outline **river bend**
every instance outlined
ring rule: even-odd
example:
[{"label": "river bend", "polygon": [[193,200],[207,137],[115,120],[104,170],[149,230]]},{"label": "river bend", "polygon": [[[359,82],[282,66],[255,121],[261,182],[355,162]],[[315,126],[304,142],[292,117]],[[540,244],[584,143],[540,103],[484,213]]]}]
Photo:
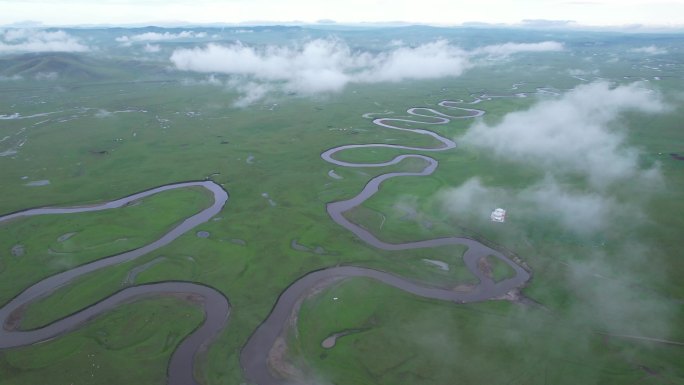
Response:
[{"label": "river bend", "polygon": [[[483,116],[484,110],[460,107],[463,101],[442,101],[438,106],[453,111],[458,111],[462,115],[450,115],[432,108],[416,107],[406,111],[420,120],[401,118],[377,118],[372,122],[379,127],[431,136],[439,145],[427,148],[379,143],[346,145],[327,150],[321,154],[322,159],[336,166],[357,168],[382,167],[397,164],[407,158],[417,158],[425,162],[425,166],[420,172],[395,172],[383,174],[371,179],[356,197],[327,204],[327,211],[332,220],[358,237],[370,246],[385,250],[405,250],[453,245],[463,245],[468,248],[463,257],[466,266],[479,280],[478,285],[468,292],[458,292],[408,280],[386,272],[355,266],[339,266],[311,272],[298,279],[282,292],[269,315],[253,333],[241,351],[240,360],[244,375],[251,383],[262,385],[281,385],[289,382],[273,375],[269,367],[268,356],[277,338],[282,335],[293,310],[300,299],[312,289],[340,278],[363,277],[372,279],[421,297],[463,303],[488,300],[502,296],[511,290],[522,287],[531,275],[500,252],[473,239],[461,237],[447,237],[404,243],[388,243],[381,240],[369,231],[345,218],[343,213],[361,204],[378,192],[381,184],[388,179],[398,177],[425,176],[432,174],[439,165],[432,157],[416,154],[404,154],[382,163],[356,163],[337,160],[335,154],[351,148],[388,148],[425,152],[445,151],[456,148],[456,142],[427,129],[405,128],[395,126],[396,122],[425,125],[444,125],[456,119],[467,119]],[[155,241],[140,248],[100,259],[48,277],[30,286],[0,308],[0,350],[44,342],[76,329],[96,317],[123,304],[157,295],[175,295],[203,306],[205,317],[203,324],[183,340],[173,353],[168,366],[168,383],[172,385],[195,385],[194,363],[199,352],[203,351],[226,326],[231,309],[228,299],[216,289],[197,283],[173,281],[147,284],[128,287],[73,314],[34,330],[19,330],[11,324],[18,322],[22,308],[87,274],[106,267],[133,260],[166,245],[219,213],[228,199],[228,193],[220,186],[212,181],[198,181],[166,185],[98,205],[60,208],[37,208],[0,216],[0,226],[12,220],[39,215],[59,215],[115,209],[157,193],[178,188],[197,187],[205,188],[213,194],[213,202],[211,206],[188,218]],[[492,255],[513,268],[516,276],[496,283],[480,271],[477,265],[479,258]]]}]

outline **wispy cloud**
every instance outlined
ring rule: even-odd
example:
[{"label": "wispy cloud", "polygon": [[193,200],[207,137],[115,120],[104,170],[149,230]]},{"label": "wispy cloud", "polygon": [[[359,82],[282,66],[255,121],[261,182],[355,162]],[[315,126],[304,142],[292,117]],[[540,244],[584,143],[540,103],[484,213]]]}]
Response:
[{"label": "wispy cloud", "polygon": [[526,27],[539,28],[564,28],[571,27],[576,25],[576,21],[572,20],[561,20],[539,19],[522,19],[522,25]]},{"label": "wispy cloud", "polygon": [[464,71],[472,66],[469,60],[469,54],[460,48],[450,44],[444,39],[414,47],[400,47],[393,50],[388,53],[370,57],[365,69],[354,77],[353,81],[370,83],[381,82],[395,82],[412,79],[429,79],[460,76]]},{"label": "wispy cloud", "polygon": [[643,216],[638,209],[600,192],[576,190],[560,183],[549,174],[546,178],[529,186],[518,189],[507,189],[486,185],[477,177],[469,179],[460,186],[443,190],[438,194],[438,198],[447,212],[451,213],[464,222],[469,223],[485,222],[495,207],[506,207],[511,217],[520,222],[544,221],[548,223],[554,223],[565,230],[581,236],[591,235],[607,229],[613,221],[631,220],[635,221]]},{"label": "wispy cloud", "polygon": [[47,80],[48,81],[52,81],[57,80],[59,76],[57,72],[39,72],[34,75],[34,79],[41,81]]},{"label": "wispy cloud", "polygon": [[268,84],[251,82],[246,82],[237,80],[239,81],[234,81],[228,82],[228,86],[238,91],[241,95],[237,100],[233,102],[233,106],[239,108],[243,108],[248,106],[259,100],[263,99],[268,93],[272,91],[272,87]]},{"label": "wispy cloud", "polygon": [[200,85],[223,86],[226,84],[223,81],[213,74],[208,76],[204,79],[183,79],[180,84],[187,86]]},{"label": "wispy cloud", "polygon": [[115,39],[116,41],[125,45],[131,45],[132,43],[158,41],[164,41],[186,39],[198,39],[208,37],[205,32],[183,31],[178,33],[164,32],[165,33],[152,32],[148,32],[140,34],[120,36]]},{"label": "wispy cloud", "polygon": [[160,51],[161,49],[162,48],[158,45],[152,44],[147,43],[143,48],[145,52],[152,53],[156,53]]},{"label": "wispy cloud", "polygon": [[0,82],[17,81],[21,80],[24,78],[19,75],[6,76],[0,75]]},{"label": "wispy cloud", "polygon": [[82,43],[79,39],[63,31],[53,31],[22,29],[9,29],[0,32],[0,53],[7,52],[83,52],[88,51],[91,49]]},{"label": "wispy cloud", "polygon": [[526,52],[554,52],[561,51],[565,48],[562,43],[554,41],[543,41],[545,42],[533,43],[508,43],[497,45],[492,45],[479,48],[473,51],[476,54],[484,54],[495,57],[508,56],[519,53]]},{"label": "wispy cloud", "polygon": [[308,94],[339,91],[352,82],[366,83],[421,78],[431,78],[460,75],[464,69],[468,67],[467,56],[464,51],[449,45],[445,40],[412,48],[401,47],[387,53],[373,54],[366,52],[354,52],[345,43],[335,40],[322,40],[318,39],[297,47],[284,47],[270,46],[263,49],[237,44],[226,46],[211,44],[202,48],[176,50],[171,56],[171,60],[179,70],[247,76],[259,81],[284,82],[285,90]]},{"label": "wispy cloud", "polygon": [[647,46],[631,49],[630,52],[647,54],[650,55],[656,55],[667,54],[668,52],[666,49],[658,47],[654,45],[649,45],[651,46]]},{"label": "wispy cloud", "polygon": [[[653,248],[626,239],[624,245],[618,252],[619,257],[600,251],[593,251],[587,259],[579,258],[568,261],[568,280],[578,299],[566,311],[566,317],[610,333],[622,334],[667,339],[679,326],[675,321],[677,312],[680,305],[673,301],[641,286],[647,274],[657,274],[661,277],[666,276],[665,269],[653,255]],[[644,259],[648,259],[648,273],[644,271]]]},{"label": "wispy cloud", "polygon": [[[667,110],[659,95],[636,84],[614,88],[604,81],[580,86],[557,99],[541,101],[527,110],[509,113],[498,123],[489,125],[481,121],[473,124],[460,139],[463,145],[479,149],[501,161],[517,163],[526,168],[537,169],[545,178],[514,188],[505,188],[484,185],[479,178],[473,178],[456,187],[443,190],[438,195],[446,210],[470,222],[485,221],[493,208],[506,207],[518,220],[529,221],[543,220],[580,236],[610,229],[613,223],[640,225],[645,218],[641,205],[653,195],[641,191],[641,186],[649,186],[648,190],[655,191],[662,182],[659,166],[644,167],[639,161],[640,150],[628,144],[624,129],[620,124],[620,117],[626,112],[658,113]],[[627,188],[634,194],[623,194]]]},{"label": "wispy cloud", "polygon": [[563,48],[560,43],[553,42],[510,44],[485,47],[474,51],[466,51],[443,39],[413,47],[394,44],[390,50],[378,53],[352,49],[343,41],[331,39],[317,39],[295,46],[269,46],[258,48],[238,43],[230,45],[211,44],[190,49],[177,49],[171,56],[171,60],[178,70],[247,77],[257,83],[271,82],[270,90],[278,89],[307,95],[340,91],[351,83],[397,82],[414,79],[430,79],[459,76],[466,70],[474,66],[472,57],[493,56],[501,57],[523,52],[555,51]]},{"label": "wispy cloud", "polygon": [[498,157],[539,167],[559,173],[585,176],[593,187],[604,187],[617,181],[646,179],[655,177],[657,169],[642,170],[639,166],[638,150],[627,146],[624,133],[618,129],[617,120],[624,111],[633,110],[649,113],[663,112],[666,108],[657,94],[636,84],[612,88],[604,81],[578,87],[557,100],[544,101],[525,111],[511,113],[505,116],[501,122],[493,126],[480,122],[472,126],[462,138],[464,143],[487,150]]},{"label": "wispy cloud", "polygon": [[578,69],[569,69],[568,68],[567,73],[572,76],[584,76],[591,75],[595,76],[599,75],[600,71],[597,69],[590,70]]}]

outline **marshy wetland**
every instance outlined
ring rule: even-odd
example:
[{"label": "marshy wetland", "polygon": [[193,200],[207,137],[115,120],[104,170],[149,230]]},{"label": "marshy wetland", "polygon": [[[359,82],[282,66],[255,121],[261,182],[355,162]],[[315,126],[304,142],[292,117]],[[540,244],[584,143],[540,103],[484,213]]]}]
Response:
[{"label": "marshy wetland", "polygon": [[[197,29],[191,34],[175,29],[68,30],[64,33],[98,50],[4,54],[0,60],[0,385],[36,384],[50,378],[66,383],[225,384],[394,384],[497,383],[525,384],[678,383],[684,379],[682,253],[677,244],[684,227],[683,208],[682,137],[683,46],[671,35],[623,35],[604,32],[549,32],[542,41],[532,32],[418,27],[380,29],[375,33],[295,27],[263,27],[246,34],[235,29]],[[331,60],[316,62],[343,75],[344,82],[320,82],[314,89],[299,80],[321,68],[303,65],[318,51]],[[432,57],[424,52],[443,52],[439,58],[459,71],[441,73],[432,61],[421,74],[398,67],[403,56]],[[232,54],[250,49],[257,62],[242,72],[212,62],[212,54]],[[262,71],[271,60],[286,60],[294,76]],[[185,36],[164,41],[134,40],[135,35],[166,32]],[[496,206],[508,209],[506,223],[491,223],[489,215]],[[654,54],[638,49],[652,45],[663,49]]]}]

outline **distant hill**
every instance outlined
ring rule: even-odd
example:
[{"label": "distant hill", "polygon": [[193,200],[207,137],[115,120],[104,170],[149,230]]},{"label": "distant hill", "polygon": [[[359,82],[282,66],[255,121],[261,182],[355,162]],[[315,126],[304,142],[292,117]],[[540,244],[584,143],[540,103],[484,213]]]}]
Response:
[{"label": "distant hill", "polygon": [[58,52],[47,52],[45,53],[31,53],[9,56],[0,56],[0,75],[7,77],[20,76],[26,79],[32,79],[51,76],[60,80],[81,82],[86,81],[123,80],[131,80],[147,74],[157,75],[164,72],[164,67],[154,62],[147,62],[132,60],[109,60],[81,54]]},{"label": "distant hill", "polygon": [[106,78],[106,73],[98,69],[98,65],[90,60],[81,55],[69,53],[53,52],[47,53],[31,53],[0,58],[0,73],[5,76],[14,76],[18,75],[27,78],[37,77],[41,74],[56,74],[59,78],[63,79],[84,81],[93,80],[98,80]]}]

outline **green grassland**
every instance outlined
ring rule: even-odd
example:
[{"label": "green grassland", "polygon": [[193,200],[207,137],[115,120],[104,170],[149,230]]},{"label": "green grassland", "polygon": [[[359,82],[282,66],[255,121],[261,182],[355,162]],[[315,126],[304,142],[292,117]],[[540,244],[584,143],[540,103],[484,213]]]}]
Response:
[{"label": "green grassland", "polygon": [[[12,274],[12,280],[2,280],[1,301],[5,302],[19,293],[29,285],[57,272],[64,271],[96,259],[141,247],[160,237],[176,223],[209,205],[211,197],[204,190],[184,189],[186,190],[164,192],[143,200],[139,204],[108,211],[76,214],[65,216],[52,215],[18,219],[6,227],[7,231],[3,231],[0,240],[1,250],[9,250],[16,244],[26,245],[22,256],[5,255],[3,269]],[[62,236],[69,239],[60,240]]]},{"label": "green grassland", "polygon": [[[583,326],[565,321],[540,308],[527,308],[504,302],[490,302],[472,305],[450,306],[417,298],[367,279],[352,279],[336,285],[310,299],[303,305],[298,322],[298,336],[292,346],[293,353],[304,356],[321,383],[352,384],[387,384],[406,383],[439,384],[449,383],[564,384],[630,383],[637,381],[677,381],[684,374],[679,364],[683,358],[681,349],[670,347],[658,347],[648,343],[627,343],[623,340],[607,338]],[[363,330],[340,338],[333,349],[325,349],[320,346],[323,339],[335,332],[355,329]],[[656,379],[648,379],[645,366],[657,372]]]},{"label": "green grassland", "polygon": [[[29,80],[0,84],[0,114],[57,112],[50,116],[2,121],[0,136],[19,134],[27,139],[16,155],[0,157],[0,214],[38,206],[66,206],[102,202],[168,183],[209,178],[224,186],[231,196],[220,215],[195,229],[211,232],[206,240],[189,232],[167,246],[134,261],[95,272],[64,287],[27,308],[23,328],[38,327],[87,306],[121,289],[129,270],[162,256],[166,259],[137,275],[136,284],[169,280],[197,281],[223,291],[233,306],[230,323],[200,362],[198,376],[205,384],[238,384],[244,382],[238,361],[240,349],[288,285],[311,270],[347,263],[389,271],[415,280],[446,287],[475,283],[461,261],[464,247],[391,252],[372,249],[330,220],[324,204],[354,196],[374,176],[393,171],[421,170],[423,163],[413,159],[385,168],[351,169],[326,164],[319,153],[342,144],[387,143],[429,147],[436,143],[428,137],[381,128],[361,116],[366,112],[394,111],[386,116],[410,118],[405,109],[416,106],[434,107],[442,100],[471,99],[471,92],[509,93],[513,83],[526,82],[519,91],[534,91],[535,87],[572,88],[581,82],[564,74],[565,68],[600,68],[604,77],[624,82],[623,76],[658,76],[644,69],[633,69],[636,58],[606,65],[604,51],[584,48],[577,53],[604,55],[591,63],[579,57],[523,57],[512,63],[472,69],[459,78],[352,86],[340,94],[312,98],[277,94],[272,102],[233,109],[234,92],[218,87],[183,83],[189,75],[164,72],[165,63],[146,63],[134,82],[127,76],[142,64],[118,60],[115,65],[72,58],[58,57],[58,63],[78,60],[70,76],[51,84]],[[292,359],[322,383],[347,384],[536,384],[679,383],[684,380],[682,347],[601,335],[585,297],[589,294],[571,279],[567,262],[588,261],[597,250],[610,262],[602,277],[639,276],[636,303],[653,299],[670,304],[672,325],[683,323],[681,273],[684,269],[679,241],[683,228],[684,163],[667,157],[669,152],[683,152],[681,127],[684,111],[675,108],[659,117],[629,116],[628,142],[642,149],[644,165],[659,162],[667,188],[645,207],[649,222],[636,228],[625,222],[587,238],[574,235],[541,218],[508,221],[505,226],[446,213],[435,194],[477,176],[487,185],[517,190],[544,176],[543,170],[526,168],[467,147],[436,153],[415,151],[436,158],[441,164],[432,176],[395,178],[384,183],[378,194],[345,215],[386,241],[397,242],[458,235],[473,236],[517,254],[532,268],[534,278],[522,294],[542,305],[522,305],[500,301],[463,305],[421,299],[366,279],[347,279],[304,302],[290,352]],[[169,356],[181,339],[201,322],[201,309],[173,298],[158,298],[125,305],[58,339],[34,346],[0,351],[0,385],[29,385],[53,378],[65,383],[164,383]],[[0,304],[42,278],[92,260],[142,246],[209,204],[210,196],[198,189],[183,189],[146,198],[138,205],[96,213],[29,218],[0,225]],[[543,96],[514,99],[496,99],[473,106],[488,111],[482,120],[493,124],[509,112],[527,109]],[[407,152],[385,149],[361,149],[340,153],[338,159],[356,162],[381,162]],[[648,327],[649,320],[640,317],[633,327],[653,337],[684,341],[684,330],[674,327],[666,332]],[[473,121],[463,120],[427,127],[448,137],[461,136]],[[650,246],[640,263],[621,259],[629,238]],[[680,70],[656,86],[672,101],[683,88]],[[339,339],[336,348],[325,350],[319,344],[327,335],[350,329],[364,330]],[[293,250],[291,240],[324,247],[326,254]],[[498,280],[511,275],[506,265],[491,259],[493,277]],[[25,75],[55,64],[31,57]],[[449,272],[424,262],[423,258],[448,262]],[[612,37],[611,53],[624,52],[620,37]],[[25,245],[26,254],[17,258],[9,252],[15,244]],[[401,205],[415,207],[417,216],[409,220]],[[27,181],[50,179],[50,185],[29,187]],[[77,233],[61,243],[56,239],[72,231]],[[344,179],[336,180],[327,175],[331,168]],[[20,71],[2,63],[0,71]],[[91,67],[92,76],[78,72]]]},{"label": "green grassland", "polygon": [[69,334],[46,343],[31,347],[15,349],[0,356],[0,367],[3,374],[2,383],[18,384],[43,383],[49,378],[62,381],[66,379],[74,383],[110,384],[115,383],[165,383],[167,362],[176,345],[202,321],[202,311],[176,298],[158,298],[136,302],[117,309],[101,317],[97,321]]}]

